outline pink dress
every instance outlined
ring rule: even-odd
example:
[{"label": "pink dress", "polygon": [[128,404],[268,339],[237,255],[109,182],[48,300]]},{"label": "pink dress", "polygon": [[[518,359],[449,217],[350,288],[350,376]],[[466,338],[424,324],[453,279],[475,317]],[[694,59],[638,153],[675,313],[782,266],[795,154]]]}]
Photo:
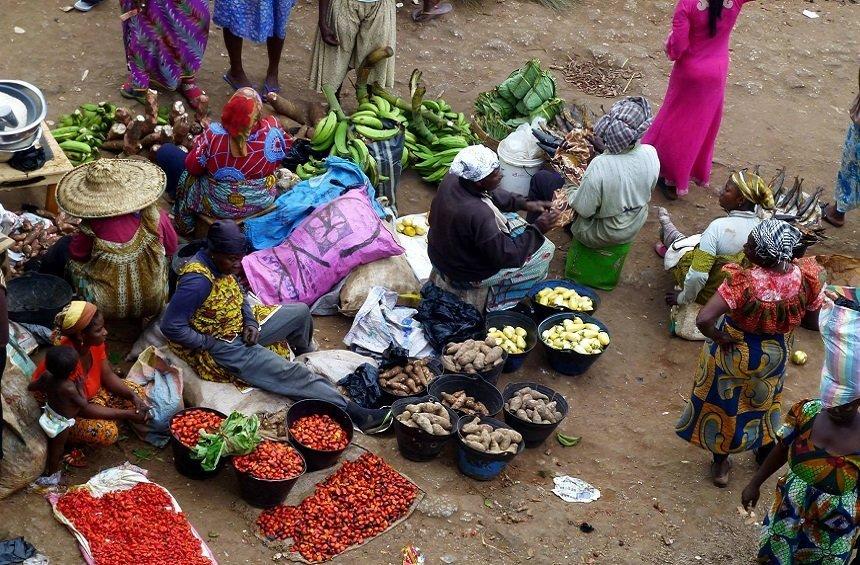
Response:
[{"label": "pink dress", "polygon": [[690,180],[702,185],[709,183],[714,146],[721,122],[729,60],[729,38],[742,6],[747,0],[710,0],[723,2],[723,12],[717,23],[715,37],[710,36],[708,22],[708,0],[679,0],[673,18],[672,30],[666,42],[666,54],[674,63],[664,101],[652,125],[641,142],[656,147],[661,166],[661,177],[676,187],[679,195],[687,194]]}]

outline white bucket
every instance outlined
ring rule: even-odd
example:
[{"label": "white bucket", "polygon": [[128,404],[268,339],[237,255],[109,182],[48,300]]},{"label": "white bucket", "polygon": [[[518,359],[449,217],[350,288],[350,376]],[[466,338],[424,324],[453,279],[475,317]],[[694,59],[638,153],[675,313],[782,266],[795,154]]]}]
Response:
[{"label": "white bucket", "polygon": [[506,150],[505,143],[499,145],[498,154],[500,162],[500,167],[503,177],[500,184],[501,188],[515,194],[527,196],[529,191],[531,178],[539,171],[545,161],[543,158],[529,159],[520,159],[512,157]]}]

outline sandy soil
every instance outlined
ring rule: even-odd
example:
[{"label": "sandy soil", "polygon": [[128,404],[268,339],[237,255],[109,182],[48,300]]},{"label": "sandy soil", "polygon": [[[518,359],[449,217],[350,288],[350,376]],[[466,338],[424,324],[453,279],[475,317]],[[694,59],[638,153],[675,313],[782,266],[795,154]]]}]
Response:
[{"label": "sandy soil", "polygon": [[[510,465],[503,479],[481,484],[459,475],[450,451],[433,463],[417,464],[399,457],[392,436],[357,440],[414,478],[428,494],[429,504],[401,526],[360,549],[334,560],[338,563],[400,563],[400,549],[411,543],[423,549],[429,563],[524,563],[747,563],[755,553],[756,527],[744,524],[736,510],[745,481],[755,469],[751,455],[737,456],[730,487],[721,491],[709,484],[706,454],[679,440],[672,431],[690,386],[700,345],[669,338],[662,296],[669,282],[650,248],[657,227],[653,217],[639,236],[625,269],[621,286],[605,294],[599,316],[613,331],[613,347],[581,378],[565,378],[548,371],[538,351],[519,373],[503,376],[501,383],[536,379],[566,394],[572,413],[559,429],[583,438],[580,446],[564,449],[552,442],[523,454]],[[806,179],[807,186],[832,187],[847,124],[846,110],[856,90],[858,6],[834,1],[779,0],[745,7],[732,42],[733,60],[713,182],[720,186],[731,168],[761,164],[769,171],[781,166]],[[501,81],[527,58],[538,57],[546,63],[565,64],[568,56],[598,54],[632,65],[644,75],[629,88],[660,102],[670,68],[661,51],[674,7],[669,0],[581,0],[561,15],[527,2],[487,0],[480,6],[457,3],[456,11],[443,20],[421,25],[413,24],[405,7],[399,10],[398,87],[402,88],[412,67],[422,68],[430,95],[442,94],[456,107],[467,112],[476,95]],[[24,79],[43,88],[53,117],[82,103],[119,98],[116,90],[125,73],[116,2],[107,2],[88,15],[60,11],[65,2],[4,1],[0,18],[0,76]],[[142,444],[131,440],[91,456],[89,468],[72,472],[72,482],[83,482],[98,469],[130,460],[149,468],[152,478],[170,489],[223,563],[263,563],[273,555],[252,537],[237,508],[236,486],[230,472],[206,483],[191,483],[174,473],[169,450],[141,463],[131,452]],[[0,504],[0,539],[22,534],[59,564],[80,562],[72,538],[51,516],[48,505],[35,495],[19,494]],[[301,0],[293,13],[280,78],[287,95],[303,98],[316,16],[315,2]],[[789,367],[784,400],[786,405],[816,394],[822,347],[818,336],[801,329],[796,344],[811,355],[807,367]],[[227,63],[219,30],[213,28],[200,80],[218,108],[229,92],[220,78]],[[670,205],[682,229],[700,229],[719,212],[714,196],[695,188],[688,200]],[[581,477],[601,489],[602,499],[589,505],[566,504],[550,492],[553,472]],[[408,176],[401,185],[398,202],[404,213],[427,210],[433,190]],[[828,231],[833,238],[820,251],[860,252],[857,235],[860,218],[851,216],[848,228]],[[317,338],[328,348],[337,347],[349,323],[343,318],[317,321]],[[250,45],[245,52],[249,74],[261,81],[266,62],[262,48]],[[611,100],[588,97],[563,84],[562,96],[608,106]],[[568,241],[560,234],[554,274],[561,272]],[[813,20],[800,15],[803,9],[819,9],[822,18]],[[764,491],[758,516],[769,503],[772,480]],[[579,530],[584,521],[595,527],[588,535]],[[26,29],[23,35],[11,33],[14,25]]]}]

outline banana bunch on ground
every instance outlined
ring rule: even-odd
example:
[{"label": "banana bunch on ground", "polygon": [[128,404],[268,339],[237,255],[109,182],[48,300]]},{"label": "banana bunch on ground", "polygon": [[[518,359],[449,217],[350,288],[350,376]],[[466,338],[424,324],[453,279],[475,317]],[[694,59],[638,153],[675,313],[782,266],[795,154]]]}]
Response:
[{"label": "banana bunch on ground", "polygon": [[113,124],[116,106],[105,101],[98,104],[84,104],[70,114],[61,116],[51,134],[69,159],[75,166],[93,160],[99,156],[99,148],[106,139],[107,133]]},{"label": "banana bunch on ground", "polygon": [[319,160],[312,158],[310,160],[297,166],[296,171],[296,175],[302,180],[307,180],[314,177],[319,176],[325,173],[327,169],[324,160]]}]

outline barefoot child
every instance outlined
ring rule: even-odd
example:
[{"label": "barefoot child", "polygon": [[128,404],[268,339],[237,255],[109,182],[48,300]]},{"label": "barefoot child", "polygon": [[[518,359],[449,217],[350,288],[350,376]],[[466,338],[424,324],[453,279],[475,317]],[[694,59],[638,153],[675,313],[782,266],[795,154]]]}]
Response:
[{"label": "barefoot child", "polygon": [[51,475],[59,470],[64,448],[70,430],[75,424],[75,417],[88,403],[82,387],[82,381],[74,381],[72,377],[80,357],[73,347],[59,346],[50,349],[45,356],[46,371],[28,386],[28,390],[43,393],[47,398],[39,424],[48,437],[48,458],[45,475]]}]

